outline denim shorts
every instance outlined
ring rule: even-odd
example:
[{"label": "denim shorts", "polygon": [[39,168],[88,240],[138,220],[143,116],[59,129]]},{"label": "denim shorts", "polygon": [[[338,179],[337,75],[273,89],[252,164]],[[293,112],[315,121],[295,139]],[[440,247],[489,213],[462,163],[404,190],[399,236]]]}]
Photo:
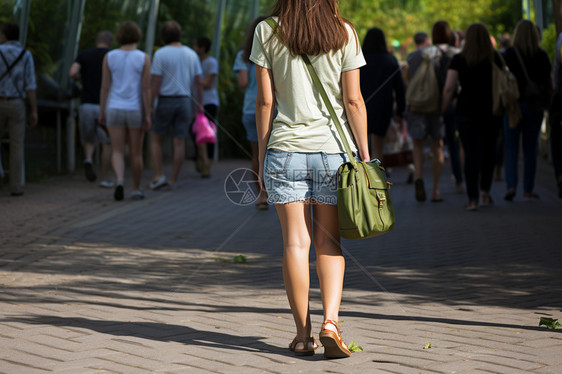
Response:
[{"label": "denim shorts", "polygon": [[160,96],[158,99],[158,103],[155,111],[153,128],[152,131],[157,134],[166,136],[170,134],[170,129],[173,129],[173,138],[186,138],[188,135],[188,130],[193,119],[192,106],[191,99],[187,96],[170,97]]},{"label": "denim shorts", "polygon": [[143,125],[142,112],[135,110],[126,110],[122,109],[109,108],[107,111],[107,118],[106,122],[108,127],[118,127],[132,129],[140,129]]},{"label": "denim shorts", "polygon": [[264,161],[264,183],[268,196],[269,203],[276,204],[283,204],[292,202],[309,200],[313,203],[320,203],[332,205],[337,205],[337,170],[344,163],[350,161],[345,153],[329,154],[321,152],[313,153],[287,152],[274,149],[267,149]]},{"label": "denim shorts", "polygon": [[255,113],[251,113],[253,114],[243,114],[242,118],[242,122],[246,132],[246,137],[248,141],[254,142],[258,142],[258,139],[256,123],[256,118]]}]

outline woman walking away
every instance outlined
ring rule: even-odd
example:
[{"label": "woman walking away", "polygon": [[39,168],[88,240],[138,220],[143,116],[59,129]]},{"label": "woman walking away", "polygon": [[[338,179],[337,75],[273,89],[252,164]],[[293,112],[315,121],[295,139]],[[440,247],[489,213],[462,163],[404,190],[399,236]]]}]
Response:
[{"label": "woman walking away", "polygon": [[[248,28],[244,41],[243,49],[238,52],[234,63],[233,70],[237,75],[238,87],[245,89],[242,116],[242,122],[246,132],[246,136],[251,145],[252,157],[252,169],[257,182],[257,177],[259,172],[258,151],[258,141],[256,125],[256,106],[257,84],[254,64],[249,59],[252,48],[253,40],[255,29],[260,22],[268,17],[260,16],[255,19]],[[262,190],[260,184],[256,182],[257,188],[257,199],[255,205],[258,210],[268,210],[267,193]]]},{"label": "woman walking away", "polygon": [[444,89],[442,104],[442,114],[446,111],[459,82],[461,89],[458,98],[456,110],[458,129],[465,154],[465,173],[466,189],[469,201],[465,208],[471,211],[477,210],[478,206],[489,206],[494,204],[490,194],[495,164],[496,143],[502,118],[492,115],[492,64],[496,63],[498,67],[502,66],[500,56],[494,51],[487,28],[483,23],[474,23],[469,26],[466,32],[465,44],[461,53],[454,56],[450,64]]},{"label": "woman walking away", "polygon": [[[312,238],[316,252],[317,266],[324,315],[320,336],[326,358],[348,357],[350,353],[340,334],[338,318],[343,286],[345,263],[341,248],[338,226],[336,172],[339,166],[348,160],[337,131],[300,55],[308,55],[340,119],[349,142],[355,138],[360,157],[364,161],[369,160],[366,112],[360,89],[359,68],[365,64],[354,29],[339,13],[337,0],[276,0],[272,14],[275,22],[275,31],[266,19],[257,26],[250,58],[255,65],[258,88],[256,110],[259,156],[259,176],[268,193],[270,202],[274,203],[280,220],[284,242],[283,275],[287,294],[296,326],[296,336],[288,348],[299,355],[312,355],[316,346],[313,336],[309,306],[309,251]],[[273,118],[276,103],[279,114]]]},{"label": "woman walking away", "polygon": [[513,47],[507,49],[505,53],[506,63],[517,79],[520,96],[519,104],[523,118],[515,127],[511,128],[506,118],[504,122],[505,150],[505,170],[507,189],[505,200],[511,201],[515,198],[518,179],[518,167],[519,143],[522,142],[524,166],[523,187],[525,199],[535,199],[539,197],[533,192],[536,170],[538,146],[538,138],[545,110],[552,91],[551,74],[551,66],[548,55],[539,45],[540,37],[536,27],[530,20],[520,20],[515,29],[513,39]]},{"label": "woman walking away", "polygon": [[137,49],[137,44],[141,37],[141,31],[134,22],[123,22],[119,27],[116,37],[121,47],[106,54],[103,64],[99,119],[100,123],[106,123],[110,135],[112,150],[112,163],[117,182],[114,194],[114,200],[123,200],[124,196],[125,146],[128,138],[129,147],[133,190],[132,199],[144,199],[144,194],[140,188],[140,184],[143,167],[142,148],[144,133],[150,129],[151,125],[150,90],[150,61],[148,55]]},{"label": "woman walking away", "polygon": [[362,94],[366,101],[368,124],[368,132],[370,139],[370,153],[373,158],[383,159],[383,148],[385,136],[390,125],[393,115],[394,101],[397,105],[394,114],[394,119],[397,124],[404,127],[403,114],[405,107],[405,89],[397,59],[388,52],[385,34],[381,29],[375,27],[368,31],[363,42],[363,51],[367,64],[361,68],[361,88]]}]

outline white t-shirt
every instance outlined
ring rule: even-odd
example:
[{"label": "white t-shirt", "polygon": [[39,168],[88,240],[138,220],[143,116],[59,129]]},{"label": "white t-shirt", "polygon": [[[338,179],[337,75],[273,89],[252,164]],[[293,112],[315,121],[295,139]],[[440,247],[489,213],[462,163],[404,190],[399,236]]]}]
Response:
[{"label": "white t-shirt", "polygon": [[151,74],[161,76],[162,80],[159,96],[193,96],[192,89],[195,76],[202,76],[202,70],[199,58],[195,51],[186,46],[164,46],[155,52],[151,69]]},{"label": "white t-shirt", "polygon": [[[323,101],[309,74],[303,59],[299,56],[292,56],[287,48],[276,37],[270,38],[273,30],[265,20],[256,27],[250,60],[260,66],[272,70],[278,114],[273,121],[268,147],[289,152],[313,152],[342,153],[346,151],[340,140],[337,130]],[[344,110],[341,83],[342,72],[358,69],[366,63],[357,41],[355,32],[352,27],[346,24],[349,40],[346,46],[338,51],[309,57],[330,99],[352,149],[356,150]]]},{"label": "white t-shirt", "polygon": [[210,74],[214,74],[216,75],[213,83],[213,87],[208,89],[204,89],[203,94],[203,105],[214,105],[219,106],[219,100],[218,93],[216,87],[218,76],[218,61],[213,57],[209,56],[201,62],[202,70],[202,79],[205,79],[206,76]]},{"label": "white t-shirt", "polygon": [[115,49],[107,53],[107,57],[108,67],[111,73],[111,85],[108,98],[107,108],[113,109],[136,110],[142,110],[142,74],[145,62],[145,53],[139,50],[133,50],[127,51],[119,49]]}]

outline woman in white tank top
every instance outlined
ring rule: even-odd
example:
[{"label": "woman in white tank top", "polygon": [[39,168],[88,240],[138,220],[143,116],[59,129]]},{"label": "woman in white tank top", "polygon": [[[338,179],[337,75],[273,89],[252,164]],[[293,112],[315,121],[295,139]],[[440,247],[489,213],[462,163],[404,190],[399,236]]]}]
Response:
[{"label": "woman in white tank top", "polygon": [[126,140],[128,139],[129,143],[133,193],[131,199],[141,199],[145,197],[139,186],[143,168],[142,147],[144,134],[151,126],[150,87],[150,61],[148,55],[137,49],[137,44],[142,35],[140,30],[134,22],[123,22],[117,32],[116,39],[121,44],[120,48],[107,53],[104,59],[100,104],[99,122],[107,126],[111,140],[112,150],[112,164],[117,180],[117,184],[114,194],[115,200],[124,200],[124,189],[123,185],[125,164],[124,160]]}]

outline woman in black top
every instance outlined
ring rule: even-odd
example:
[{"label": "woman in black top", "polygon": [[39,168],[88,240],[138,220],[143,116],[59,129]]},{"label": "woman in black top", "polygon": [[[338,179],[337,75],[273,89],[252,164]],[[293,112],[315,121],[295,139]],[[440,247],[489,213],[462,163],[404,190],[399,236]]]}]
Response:
[{"label": "woman in black top", "polygon": [[[368,123],[368,132],[370,140],[370,152],[371,156],[382,160],[384,139],[394,113],[395,121],[403,126],[402,114],[405,108],[405,89],[397,59],[388,52],[385,35],[381,29],[374,27],[367,32],[362,48],[367,64],[360,69],[360,76],[361,90],[366,104]],[[394,112],[394,100],[397,105]]]},{"label": "woman in black top", "polygon": [[522,114],[522,119],[514,128],[510,128],[508,122],[504,120],[505,152],[505,168],[507,188],[505,200],[512,201],[515,196],[518,179],[518,164],[519,142],[521,141],[523,150],[524,166],[523,186],[524,198],[539,198],[533,192],[536,169],[538,145],[538,138],[546,106],[552,89],[550,76],[551,72],[551,66],[548,55],[539,45],[540,36],[535,25],[530,20],[521,20],[516,27],[513,38],[513,47],[506,50],[505,55],[506,63],[517,79],[520,96],[519,104]]},{"label": "woman in black top", "polygon": [[465,44],[461,53],[454,56],[449,68],[443,94],[442,110],[443,114],[448,107],[459,82],[461,89],[458,98],[456,110],[458,129],[465,154],[465,173],[466,189],[469,201],[465,207],[469,210],[476,210],[479,206],[490,206],[493,202],[489,194],[491,188],[496,154],[495,150],[498,133],[501,123],[501,118],[493,115],[492,110],[492,63],[502,66],[499,55],[495,52],[491,43],[489,33],[485,25],[481,23],[474,23],[469,26],[466,32]]}]

